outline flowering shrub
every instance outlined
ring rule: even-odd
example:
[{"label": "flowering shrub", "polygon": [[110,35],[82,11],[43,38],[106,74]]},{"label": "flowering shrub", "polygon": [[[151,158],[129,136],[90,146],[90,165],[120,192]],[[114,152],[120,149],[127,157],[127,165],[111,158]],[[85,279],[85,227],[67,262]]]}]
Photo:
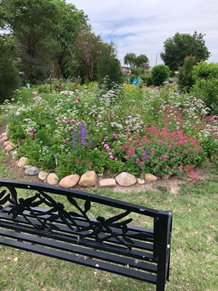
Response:
[{"label": "flowering shrub", "polygon": [[166,128],[158,129],[157,125],[153,123],[152,127],[144,128],[144,137],[137,134],[135,135],[134,139],[129,139],[127,143],[121,146],[121,152],[124,153],[127,161],[126,165],[131,168],[133,168],[134,174],[139,174],[140,172],[153,173],[159,176],[177,174],[183,167],[183,165],[192,164],[200,165],[204,161],[206,157],[200,145],[200,141],[197,141],[195,137],[184,134],[183,130],[176,130],[172,132]]},{"label": "flowering shrub", "polygon": [[100,173],[106,170],[115,174],[123,171],[127,171],[138,176],[145,173],[152,173],[159,176],[178,174],[186,164],[192,164],[201,165],[209,158],[214,160],[217,155],[218,135],[218,120],[216,116],[209,116],[210,109],[200,100],[188,95],[180,95],[173,93],[170,87],[158,89],[154,88],[126,88],[118,86],[109,91],[92,83],[88,86],[81,86],[77,83],[73,94],[66,95],[58,93],[50,94],[48,98],[36,104],[25,106],[21,103],[15,105],[9,104],[5,105],[5,111],[9,116],[8,126],[10,137],[17,146],[19,156],[25,155],[29,158],[31,163],[47,170],[56,171],[60,178],[71,173],[81,174],[90,169]]}]

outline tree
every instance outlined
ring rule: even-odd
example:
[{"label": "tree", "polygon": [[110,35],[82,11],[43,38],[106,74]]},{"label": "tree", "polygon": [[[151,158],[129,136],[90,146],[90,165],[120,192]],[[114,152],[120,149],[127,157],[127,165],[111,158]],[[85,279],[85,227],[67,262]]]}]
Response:
[{"label": "tree", "polygon": [[85,27],[89,28],[88,27],[87,22],[87,17],[83,11],[78,10],[75,6],[71,4],[67,4],[67,5],[63,2],[59,1],[58,6],[59,14],[60,16],[55,34],[55,38],[57,42],[57,49],[56,60],[60,75],[66,78],[73,74],[72,70],[75,63],[74,54],[73,52],[76,38],[78,31]]},{"label": "tree", "polygon": [[55,67],[55,71],[58,71],[60,75],[67,77],[69,69],[72,65],[74,43],[79,29],[83,26],[87,26],[87,18],[82,11],[77,10],[74,5],[66,4],[65,0],[2,0],[0,3],[0,9],[3,19],[0,23],[3,28],[7,28],[13,35],[16,40],[17,56],[21,61],[22,69],[31,83],[39,82],[49,77],[50,73],[50,69],[52,65]]},{"label": "tree", "polygon": [[108,76],[108,88],[106,89],[110,89],[112,88],[112,84],[115,83],[119,84],[122,82],[122,78],[121,65],[119,61],[116,56],[114,45],[113,43],[107,44],[109,43],[102,43],[101,47],[102,47],[101,51],[101,55],[97,65],[98,75],[98,80],[99,84],[103,83],[106,76]]},{"label": "tree", "polygon": [[137,67],[141,67],[147,69],[149,68],[149,61],[146,55],[142,54],[140,55],[136,58],[136,65]]},{"label": "tree", "polygon": [[130,66],[131,68],[135,68],[136,66],[136,60],[137,58],[135,53],[127,53],[124,58],[124,64],[126,64]]},{"label": "tree", "polygon": [[168,67],[164,65],[160,64],[162,65],[158,65],[152,68],[151,75],[152,84],[156,86],[158,86],[162,85],[164,81],[168,78],[169,78],[170,74],[170,71]]},{"label": "tree", "polygon": [[191,89],[194,83],[194,81],[192,73],[193,67],[195,63],[195,57],[189,56],[187,56],[184,61],[184,65],[183,66],[179,68],[178,81],[177,83],[180,91],[189,92]]},{"label": "tree", "polygon": [[51,0],[2,0],[1,5],[6,10],[5,15],[5,22],[15,38],[16,39],[17,55],[21,60],[22,68],[30,82],[35,83],[39,80],[44,80],[47,75],[56,51],[54,35],[55,29],[59,18],[56,2]]},{"label": "tree", "polygon": [[100,45],[101,41],[100,36],[96,36],[89,28],[84,28],[83,31],[79,31],[75,43],[75,54],[81,66],[83,66],[86,72],[86,76],[89,81],[93,81],[94,77],[94,73],[96,69],[98,58],[99,60],[100,52]]},{"label": "tree", "polygon": [[201,61],[202,60],[204,61],[208,59],[210,55],[210,53],[207,48],[205,44],[204,37],[206,35],[200,34],[202,33],[198,34],[195,31],[193,35],[187,34],[181,34],[177,32],[172,38],[168,38],[164,43],[164,50],[165,51],[160,54],[161,58],[164,62],[170,69],[173,72],[177,70],[178,70],[178,68],[183,66],[185,57],[191,55],[195,57],[195,62],[197,63]]},{"label": "tree", "polygon": [[18,77],[18,70],[16,65],[16,61],[14,56],[13,47],[8,42],[6,38],[1,36],[0,39],[0,52],[1,50],[0,59],[0,103],[3,103],[5,99],[11,99],[13,91],[18,87],[19,78]]}]

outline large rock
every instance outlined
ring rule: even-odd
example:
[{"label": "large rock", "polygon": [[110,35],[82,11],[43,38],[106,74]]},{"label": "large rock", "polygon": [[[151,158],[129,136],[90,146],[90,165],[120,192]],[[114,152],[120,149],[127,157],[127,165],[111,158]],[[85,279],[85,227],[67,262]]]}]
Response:
[{"label": "large rock", "polygon": [[30,167],[29,167],[25,170],[25,174],[26,174],[30,176],[37,176],[39,174],[40,170],[38,167],[32,166]]},{"label": "large rock", "polygon": [[126,172],[123,172],[121,173],[115,178],[117,182],[120,186],[128,187],[134,185],[137,181],[135,177],[134,175],[133,177],[133,175]]},{"label": "large rock", "polygon": [[78,181],[79,183],[80,176],[76,174],[71,174],[73,175],[69,175],[65,177],[62,179],[61,180],[59,183],[60,186],[66,188],[71,188],[77,185]]},{"label": "large rock", "polygon": [[47,183],[50,185],[56,185],[57,184],[59,180],[57,175],[54,173],[50,173],[47,178]]},{"label": "large rock", "polygon": [[95,186],[97,178],[97,176],[95,172],[93,171],[89,171],[85,173],[81,176],[80,182],[79,180],[79,185],[85,187]]},{"label": "large rock", "polygon": [[99,186],[102,187],[112,187],[116,186],[116,180],[112,178],[106,178],[108,179],[103,179],[99,181]]},{"label": "large rock", "polygon": [[11,144],[13,146],[14,146],[13,142],[9,140],[6,140],[3,144],[4,146],[8,146],[6,145]]},{"label": "large rock", "polygon": [[139,185],[141,185],[145,184],[145,180],[140,178],[137,178],[137,181]]},{"label": "large rock", "polygon": [[10,151],[14,150],[14,146],[12,144],[8,144],[5,146],[5,150],[9,152]]},{"label": "large rock", "polygon": [[27,164],[28,158],[24,157],[21,157],[18,162],[17,165],[18,167],[22,168],[23,167]]},{"label": "large rock", "polygon": [[40,171],[38,175],[38,177],[41,181],[45,181],[48,175],[48,173],[44,171]]},{"label": "large rock", "polygon": [[6,141],[8,140],[8,136],[6,135],[2,135],[0,139],[0,144],[2,144]]},{"label": "large rock", "polygon": [[150,182],[158,180],[157,179],[157,177],[152,174],[145,174],[144,179],[146,180],[144,181]]}]

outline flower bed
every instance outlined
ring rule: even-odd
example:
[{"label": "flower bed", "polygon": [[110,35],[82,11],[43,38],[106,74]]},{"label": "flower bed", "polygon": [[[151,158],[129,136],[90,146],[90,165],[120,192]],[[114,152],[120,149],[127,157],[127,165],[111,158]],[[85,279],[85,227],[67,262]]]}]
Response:
[{"label": "flower bed", "polygon": [[161,90],[117,87],[107,92],[104,88],[92,85],[75,88],[72,94],[63,94],[57,93],[46,95],[41,94],[42,100],[36,104],[25,106],[18,104],[19,108],[11,105],[7,106],[9,116],[8,125],[10,139],[16,144],[19,156],[27,156],[30,163],[49,171],[55,171],[60,178],[70,174],[76,173],[80,175],[89,170],[101,173],[106,170],[114,174],[126,171],[137,176],[147,173],[151,173],[160,177],[179,173],[186,164],[194,164],[198,166],[217,154],[218,136],[218,121],[216,116],[209,116],[209,109],[199,100],[191,96],[174,94],[169,88]]}]

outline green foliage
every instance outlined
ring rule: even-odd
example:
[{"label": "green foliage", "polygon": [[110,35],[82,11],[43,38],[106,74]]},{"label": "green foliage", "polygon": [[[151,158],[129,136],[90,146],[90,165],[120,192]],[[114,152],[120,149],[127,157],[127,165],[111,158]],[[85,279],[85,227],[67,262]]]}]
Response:
[{"label": "green foliage", "polygon": [[19,81],[18,75],[18,71],[12,49],[11,47],[4,38],[0,38],[0,49],[1,53],[0,58],[0,103],[3,103],[5,99],[6,99],[10,100],[13,96],[13,91],[18,87]]},{"label": "green foliage", "polygon": [[174,86],[165,86],[158,88],[139,88],[139,86],[121,86],[117,85],[108,91],[107,87],[94,84],[78,86],[72,95],[66,95],[57,93],[40,95],[43,99],[38,104],[20,104],[17,108],[15,104],[4,106],[4,110],[10,115],[8,122],[9,136],[16,146],[19,156],[27,156],[33,165],[37,165],[43,169],[56,171],[60,178],[73,173],[82,174],[89,169],[101,173],[105,171],[111,173],[127,171],[138,176],[144,173],[152,173],[158,176],[177,174],[187,164],[202,165],[208,158],[212,160],[217,154],[217,121],[216,117],[207,116],[208,111],[203,101],[185,94],[173,94]]},{"label": "green foliage", "polygon": [[194,83],[194,81],[192,73],[193,67],[195,63],[195,57],[189,56],[185,58],[183,67],[181,67],[179,68],[178,81],[177,80],[178,87],[181,92],[189,92],[191,89]]},{"label": "green foliage", "polygon": [[129,82],[132,83],[135,78],[137,78],[137,75],[133,74],[131,74],[129,78]]},{"label": "green foliage", "polygon": [[2,0],[0,4],[0,8],[4,11],[3,16],[3,24],[5,29],[10,29],[16,42],[17,52],[17,56],[21,61],[21,70],[25,72],[25,76],[30,83],[38,83],[43,81],[51,75],[50,69],[53,64],[54,70],[53,74],[66,77],[70,67],[73,65],[72,58],[72,48],[75,41],[76,35],[82,26],[87,26],[87,18],[82,11],[77,10],[74,5],[68,4],[64,1],[60,0]]},{"label": "green foliage", "polygon": [[[132,70],[135,68],[139,68],[140,67],[145,69],[149,67],[149,61],[147,57],[147,56],[142,54],[137,57],[135,53],[127,53],[124,58],[124,64],[125,64],[129,65]],[[135,75],[135,72],[134,73]]]},{"label": "green foliage", "polygon": [[149,75],[145,75],[145,82],[147,87],[151,86],[152,85],[153,85],[151,76]]},{"label": "green foliage", "polygon": [[139,67],[146,69],[149,67],[149,61],[146,55],[140,54],[142,55],[139,55],[136,59],[136,66]]},{"label": "green foliage", "polygon": [[128,65],[132,68],[136,67],[136,54],[134,53],[127,53],[124,58],[124,64]]},{"label": "green foliage", "polygon": [[74,5],[70,4],[66,4],[65,1],[58,1],[57,6],[59,17],[58,24],[55,33],[55,40],[57,44],[57,50],[55,62],[55,73],[60,77],[68,78],[68,77],[73,75],[77,75],[76,67],[77,65],[75,58],[76,57],[72,57],[73,53],[73,49],[75,42],[77,34],[80,31],[85,27],[87,27],[87,17],[83,11],[77,9]]},{"label": "green foliage", "polygon": [[94,80],[94,74],[96,70],[98,61],[101,54],[101,41],[100,36],[96,36],[93,32],[91,32],[90,28],[84,28],[83,30],[78,32],[77,35],[74,46],[74,52],[76,55],[80,66],[83,66],[84,70],[85,71],[87,80],[92,81]]},{"label": "green foliage", "polygon": [[193,94],[199,98],[201,98],[211,110],[213,114],[218,114],[218,63],[211,63],[201,62],[196,66],[194,66],[193,71],[193,77],[195,81],[195,83],[192,90]]},{"label": "green foliage", "polygon": [[152,84],[156,85],[154,86],[159,86],[163,84],[164,81],[168,78],[169,78],[170,74],[169,68],[167,66],[163,65],[158,65],[154,67],[153,67],[151,72],[151,76]]},{"label": "green foliage", "polygon": [[25,73],[26,78],[32,83],[36,83],[43,80],[49,76],[48,74],[54,54],[56,50],[56,45],[54,39],[54,34],[56,26],[58,22],[59,12],[58,14],[57,6],[54,1],[36,0],[26,0],[22,1],[16,0],[3,0],[1,5],[7,9],[7,15],[5,21],[13,33],[16,41],[17,51],[17,57],[19,57],[21,61],[22,69]]},{"label": "green foliage", "polygon": [[116,175],[120,173],[124,170],[124,163],[121,161],[116,161],[112,159],[110,159],[106,161],[105,166],[106,164],[106,169],[108,169],[111,175],[112,174],[116,174]]},{"label": "green foliage", "polygon": [[200,62],[201,60],[204,61],[208,59],[210,55],[210,53],[205,45],[204,36],[203,34],[199,34],[195,31],[193,35],[185,34],[181,34],[177,32],[172,38],[168,38],[164,43],[164,50],[165,51],[160,54],[161,58],[164,62],[170,69],[173,72],[177,70],[178,70],[178,68],[183,66],[185,57],[191,55],[196,58],[195,59],[196,63]]},{"label": "green foliage", "polygon": [[120,84],[122,82],[123,76],[121,70],[121,65],[119,61],[116,57],[115,51],[113,43],[102,46],[102,50],[101,54],[100,59],[98,62],[97,69],[97,79],[99,84],[101,85],[104,81],[106,76],[108,76],[108,91],[112,88],[114,83]]}]

